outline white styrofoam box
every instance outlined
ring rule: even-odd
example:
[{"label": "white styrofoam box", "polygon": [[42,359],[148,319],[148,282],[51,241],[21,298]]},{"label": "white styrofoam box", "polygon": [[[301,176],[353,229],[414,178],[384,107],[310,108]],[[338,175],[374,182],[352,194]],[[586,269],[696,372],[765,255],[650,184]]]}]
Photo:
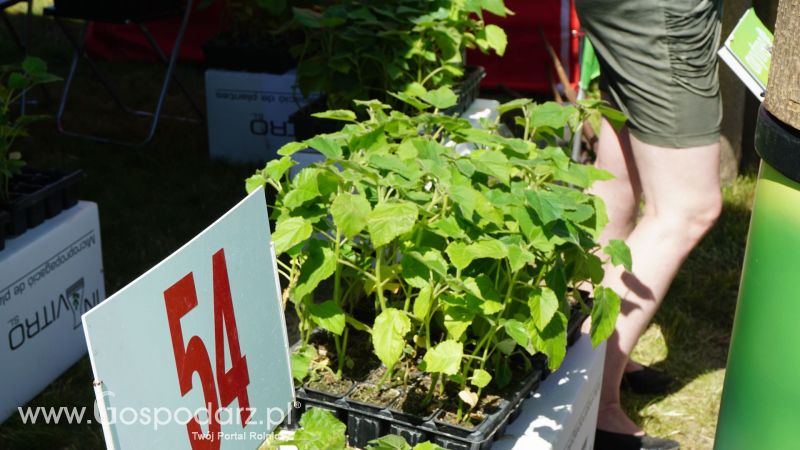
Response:
[{"label": "white styrofoam box", "polygon": [[558,371],[550,375],[539,387],[534,396],[523,403],[520,416],[511,424],[493,446],[492,450],[589,450],[593,449],[605,355],[605,342],[593,350],[589,335],[584,334],[569,350],[565,359]]},{"label": "white styrofoam box", "polygon": [[276,157],[276,152],[280,147],[294,139],[294,127],[288,120],[290,115],[316,97],[303,98],[299,90],[295,88],[296,72],[292,70],[280,75],[265,73],[246,72],[209,69],[205,75],[209,150],[212,157],[240,163],[262,163]]},{"label": "white styrofoam box", "polygon": [[77,205],[21,235],[6,242],[6,248],[0,252],[0,378],[4,387],[0,391],[0,422],[17,412],[17,408],[30,400],[87,352],[80,316],[105,298],[98,209],[96,203],[80,202]]}]

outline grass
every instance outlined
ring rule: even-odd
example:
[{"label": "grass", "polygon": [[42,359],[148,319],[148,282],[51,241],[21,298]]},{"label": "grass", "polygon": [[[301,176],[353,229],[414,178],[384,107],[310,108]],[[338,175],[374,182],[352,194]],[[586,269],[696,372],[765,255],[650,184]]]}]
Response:
[{"label": "grass", "polygon": [[[107,293],[112,294],[190,239],[243,197],[243,180],[256,167],[231,165],[209,160],[204,126],[164,120],[154,143],[143,149],[122,148],[59,136],[51,120],[37,124],[21,149],[32,166],[68,169],[81,168],[87,173],[81,187],[81,198],[99,203]],[[636,359],[676,374],[682,385],[675,393],[662,397],[625,396],[625,407],[649,434],[678,438],[686,449],[711,449],[713,439],[754,186],[754,176],[743,177],[725,192],[725,208],[718,224],[684,265],[652,327],[645,334],[635,352]],[[0,450],[51,449],[104,449],[102,434],[97,425],[24,425],[16,415],[0,426]],[[98,86],[87,82],[88,76],[79,76],[70,110],[69,127],[98,127],[109,133],[144,133],[144,124],[116,111]],[[93,409],[92,372],[85,357],[41,393],[28,406],[86,406],[89,415]],[[156,65],[132,63],[102,64],[138,107],[153,105],[161,71]],[[53,72],[64,77],[71,53],[66,41],[50,21],[39,17],[34,20],[32,53],[48,61]],[[179,71],[200,103],[204,101],[201,68],[183,64]],[[0,63],[19,61],[19,57],[7,39],[0,39]],[[170,97],[167,110],[189,113],[180,96]],[[36,108],[36,113],[54,114],[56,105],[51,104]],[[62,86],[52,84],[49,91],[57,98]],[[37,9],[47,2],[36,0]]]}]

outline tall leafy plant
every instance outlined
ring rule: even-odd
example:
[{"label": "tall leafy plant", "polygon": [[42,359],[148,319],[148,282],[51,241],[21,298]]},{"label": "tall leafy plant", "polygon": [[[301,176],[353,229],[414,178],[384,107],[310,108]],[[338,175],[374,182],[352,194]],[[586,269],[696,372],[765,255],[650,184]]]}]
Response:
[{"label": "tall leafy plant", "polygon": [[[370,333],[374,353],[387,368],[384,380],[415,366],[431,375],[429,396],[447,382],[458,384],[463,408],[473,408],[490,382],[501,388],[511,381],[511,361],[518,355],[546,354],[551,370],[559,367],[566,353],[568,316],[573,303],[586,308],[577,288],[593,289],[591,340],[596,345],[611,334],[621,303],[614,291],[598,286],[604,275],[602,254],[630,269],[630,253],[622,241],[614,241],[601,252],[597,240],[607,220],[602,200],[585,192],[594,181],[608,179],[610,175],[593,167],[572,163],[565,153],[564,133],[600,110],[616,118],[612,111],[593,101],[571,106],[520,100],[500,106],[501,113],[519,109],[523,138],[504,137],[496,132],[496,123],[477,130],[465,120],[438,114],[455,103],[456,95],[446,87],[402,96],[418,112],[410,117],[378,101],[356,101],[369,118],[358,122],[355,111],[337,110],[318,115],[348,123],[341,131],[286,145],[279,152],[283,157],[270,163],[247,180],[248,191],[267,184],[277,191],[271,215],[276,222],[273,240],[277,255],[285,255],[279,270],[284,282],[284,295],[298,313],[303,342],[308,343],[312,329],[320,327],[333,335],[337,363],[330,369],[340,374],[348,359],[348,339],[353,329]],[[291,154],[308,147],[318,150],[327,160],[303,169],[290,180]],[[295,358],[298,378],[306,376],[314,352],[302,346]],[[320,282],[332,280],[332,295],[323,297]],[[355,312],[369,312],[370,320],[357,320]],[[455,152],[465,143],[472,151]]]},{"label": "tall leafy plant", "polygon": [[22,114],[14,114],[14,108],[20,105],[20,101],[27,92],[37,85],[54,81],[59,78],[47,73],[47,65],[43,60],[33,57],[27,57],[21,64],[0,66],[0,201],[8,200],[9,191],[9,183],[12,177],[18,173],[24,165],[20,152],[13,150],[17,139],[27,135],[26,126],[42,117]]},{"label": "tall leafy plant", "polygon": [[504,53],[507,41],[504,31],[496,25],[484,23],[483,16],[487,13],[503,16],[509,13],[502,0],[341,0],[320,11],[307,8],[295,8],[295,20],[302,24],[306,33],[306,44],[296,49],[299,56],[298,85],[304,93],[323,92],[328,95],[328,106],[332,108],[349,107],[353,99],[377,98],[385,102],[394,102],[388,92],[399,92],[423,86],[429,90],[453,85],[464,75],[464,53],[467,48],[478,48],[484,52]]}]

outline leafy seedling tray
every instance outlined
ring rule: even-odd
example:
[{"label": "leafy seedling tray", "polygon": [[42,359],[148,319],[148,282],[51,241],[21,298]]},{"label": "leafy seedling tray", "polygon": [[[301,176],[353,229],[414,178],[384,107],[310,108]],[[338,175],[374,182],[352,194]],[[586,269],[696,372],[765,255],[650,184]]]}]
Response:
[{"label": "leafy seedling tray", "polygon": [[538,363],[527,377],[521,380],[506,398],[501,401],[499,406],[480,423],[471,429],[457,426],[438,420],[444,413],[441,408],[424,418],[404,413],[400,413],[392,408],[396,398],[381,408],[349,398],[356,389],[370,383],[359,383],[354,385],[346,396],[331,401],[304,387],[297,388],[295,408],[290,411],[290,419],[285,423],[286,428],[295,429],[299,418],[308,409],[313,407],[322,408],[332,412],[340,420],[347,424],[348,441],[351,446],[363,448],[371,441],[387,434],[396,434],[402,436],[412,445],[426,441],[431,441],[448,450],[487,450],[509,423],[519,415],[519,408],[524,400],[538,387],[542,373],[542,367]]},{"label": "leafy seedling tray", "polygon": [[[294,126],[295,140],[300,141],[309,139],[319,134],[334,133],[342,129],[345,123],[338,121],[313,117],[312,114],[327,111],[327,97],[322,95],[290,115],[289,120]],[[459,115],[468,109],[471,104],[479,97],[480,83],[486,75],[484,68],[479,66],[471,66],[466,69],[465,76],[459,84],[455,87],[454,91],[458,96],[457,104],[442,113],[448,115]]]}]

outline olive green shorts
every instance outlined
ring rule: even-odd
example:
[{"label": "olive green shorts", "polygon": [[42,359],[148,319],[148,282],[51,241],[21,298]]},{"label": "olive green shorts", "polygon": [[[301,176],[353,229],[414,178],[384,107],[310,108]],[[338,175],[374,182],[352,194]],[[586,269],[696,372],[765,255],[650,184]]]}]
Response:
[{"label": "olive green shorts", "polygon": [[717,51],[720,41],[721,0],[576,0],[576,6],[582,26],[595,48],[601,67],[601,89],[629,118],[628,127],[635,137],[648,144],[672,148],[684,148],[718,143],[721,120],[721,104],[719,90]]}]

